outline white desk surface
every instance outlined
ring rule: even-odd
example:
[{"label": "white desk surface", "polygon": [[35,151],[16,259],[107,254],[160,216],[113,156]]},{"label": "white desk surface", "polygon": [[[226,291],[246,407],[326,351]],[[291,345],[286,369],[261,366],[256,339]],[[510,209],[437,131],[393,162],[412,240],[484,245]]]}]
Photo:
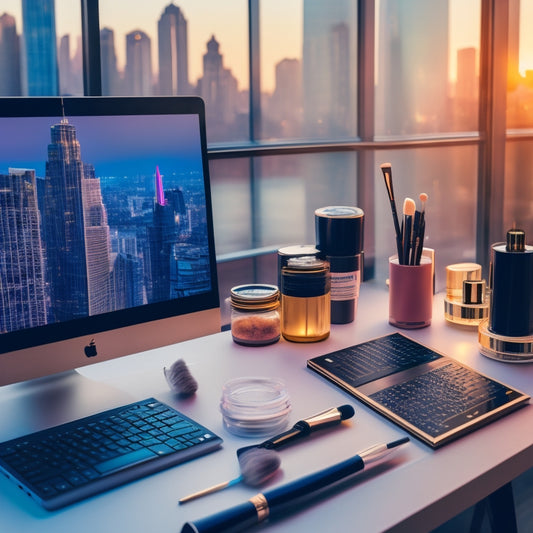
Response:
[{"label": "white desk surface", "polygon": [[[236,345],[227,332],[80,369],[88,396],[72,399],[70,412],[64,418],[81,416],[130,401],[154,396],[202,423],[224,439],[223,448],[213,453],[54,512],[43,510],[11,482],[0,475],[0,529],[4,532],[114,532],[178,532],[187,520],[194,520],[245,501],[255,494],[339,462],[376,443],[389,441],[405,436],[406,432],[305,367],[307,359],[396,331],[388,322],[388,298],[386,288],[365,282],[362,287],[355,323],[345,325],[333,325],[329,339],[312,345],[283,341],[267,347],[249,348]],[[369,469],[307,507],[300,508],[282,521],[262,525],[253,530],[293,532],[338,530],[369,532],[387,531],[428,531],[454,516],[533,466],[533,407],[529,404],[523,408],[435,451],[415,439],[403,447],[384,468]],[[338,427],[321,432],[281,450],[281,470],[269,484],[259,489],[239,485],[180,506],[176,502],[182,496],[239,475],[235,451],[238,447],[260,441],[233,436],[224,429],[218,405],[224,381],[238,376],[261,376],[282,377],[286,382],[293,404],[290,424],[328,408],[348,403],[355,407],[355,417]],[[478,353],[477,330],[450,325],[443,319],[443,295],[436,295],[432,323],[428,328],[402,332],[409,336],[484,373],[533,396],[533,365],[512,365],[491,360]],[[19,408],[35,390],[25,385],[0,388],[0,441],[41,427],[51,421],[46,402],[29,415]],[[180,400],[170,392],[161,370],[179,358],[184,358],[200,387],[194,398]],[[46,401],[56,406],[63,396],[47,392]]]}]

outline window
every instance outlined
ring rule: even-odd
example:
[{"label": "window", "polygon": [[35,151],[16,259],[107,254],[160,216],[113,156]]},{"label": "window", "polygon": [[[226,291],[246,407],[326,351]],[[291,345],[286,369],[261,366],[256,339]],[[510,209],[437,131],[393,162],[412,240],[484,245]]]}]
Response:
[{"label": "window", "polygon": [[[365,276],[386,277],[387,257],[394,252],[392,221],[379,164],[391,161],[399,209],[405,197],[428,193],[426,245],[437,249],[438,289],[444,285],[444,266],[451,262],[475,260],[487,268],[489,244],[503,239],[509,226],[521,225],[529,235],[533,232],[533,187],[527,171],[532,165],[533,120],[532,101],[533,44],[527,24],[533,13],[533,0],[324,0],[119,0],[55,0],[35,0],[4,0],[0,24],[0,63],[5,74],[0,81],[0,94],[91,94],[118,95],[197,94],[205,98],[221,293],[223,300],[232,284],[243,282],[277,282],[275,250],[280,245],[314,242],[314,209],[331,204],[354,204],[365,210]],[[95,60],[98,68],[82,70],[81,25],[82,13],[86,29],[84,54]],[[27,27],[40,28],[32,42]]]},{"label": "window", "polygon": [[81,18],[80,3],[64,0],[18,0],[3,0],[0,18],[0,66],[2,74],[0,78],[0,96],[34,96],[83,95],[83,84],[81,36]]},{"label": "window", "polygon": [[509,17],[509,38],[507,112],[507,123],[508,135],[505,147],[505,180],[502,188],[503,204],[503,222],[505,228],[520,227],[530,238],[533,234],[533,185],[530,174],[533,163],[532,150],[533,132],[533,42],[527,24],[533,14],[533,0],[522,0],[518,2],[512,2]]},{"label": "window", "polygon": [[198,95],[205,99],[209,142],[247,141],[248,129],[248,80],[247,13],[245,0],[229,0],[223,3],[185,0],[174,3],[170,0],[99,0],[102,93],[109,95]]}]

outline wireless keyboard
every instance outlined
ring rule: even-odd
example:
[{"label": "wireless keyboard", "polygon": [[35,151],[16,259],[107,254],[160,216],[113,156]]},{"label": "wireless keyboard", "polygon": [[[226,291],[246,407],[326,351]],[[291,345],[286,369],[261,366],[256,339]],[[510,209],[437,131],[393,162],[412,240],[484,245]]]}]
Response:
[{"label": "wireless keyboard", "polygon": [[165,404],[150,398],[8,441],[0,443],[0,470],[23,490],[45,508],[51,510],[59,508],[130,481],[205,454],[219,447],[222,439],[206,428]]}]

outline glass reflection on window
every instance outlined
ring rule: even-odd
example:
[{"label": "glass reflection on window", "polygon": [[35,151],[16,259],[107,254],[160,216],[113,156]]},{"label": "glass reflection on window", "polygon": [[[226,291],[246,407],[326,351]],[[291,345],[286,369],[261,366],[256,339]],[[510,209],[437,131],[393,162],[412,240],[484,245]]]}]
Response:
[{"label": "glass reflection on window", "polygon": [[170,0],[99,0],[102,91],[104,95],[199,95],[206,103],[207,134],[209,142],[244,140],[248,139],[248,76],[247,5],[245,0],[229,0],[222,4],[213,1],[181,0],[174,2]]},{"label": "glass reflection on window", "polygon": [[460,0],[414,0],[407,2],[396,0],[379,0],[376,4],[376,112],[375,126],[377,137],[413,136],[460,131],[473,131],[478,129],[480,16],[481,8],[479,0],[464,2]]},{"label": "glass reflection on window", "polygon": [[38,96],[79,95],[83,94],[83,72],[81,40],[81,18],[79,2],[64,0],[3,0],[0,18],[0,69],[2,73],[0,77],[0,96]]}]

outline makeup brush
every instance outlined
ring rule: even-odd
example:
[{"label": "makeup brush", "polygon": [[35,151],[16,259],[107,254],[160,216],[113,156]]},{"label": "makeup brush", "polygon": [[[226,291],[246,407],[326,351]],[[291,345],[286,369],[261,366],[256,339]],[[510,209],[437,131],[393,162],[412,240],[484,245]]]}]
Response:
[{"label": "makeup brush", "polygon": [[255,448],[277,449],[284,445],[323,429],[338,425],[343,421],[353,417],[355,412],[351,405],[342,405],[338,407],[328,409],[305,419],[300,420],[290,429],[266,440],[259,444],[243,447],[237,450],[237,456],[246,451]]},{"label": "makeup brush", "polygon": [[241,471],[241,475],[231,480],[224,482],[218,484],[197,492],[180,499],[178,503],[182,504],[206,495],[232,486],[242,482],[249,486],[256,487],[262,484],[275,474],[280,464],[280,458],[276,451],[263,448],[254,448],[241,453],[238,457]]},{"label": "makeup brush", "polygon": [[413,234],[412,230],[413,224],[413,219],[416,209],[416,205],[413,199],[409,198],[405,198],[403,206],[404,225],[403,230],[403,264],[408,265],[410,264],[410,252],[413,246]]},{"label": "makeup brush", "polygon": [[388,459],[388,456],[400,449],[402,445],[408,442],[410,438],[406,437],[392,442],[378,444],[364,450],[356,455],[345,460],[265,492],[257,494],[245,502],[201,519],[185,523],[181,529],[181,533],[226,533],[245,530],[269,518],[276,520],[281,518],[293,509],[301,509],[301,504],[311,504],[313,494],[325,496],[325,491],[339,482],[348,479],[359,472]]},{"label": "makeup brush", "polygon": [[396,237],[396,241],[398,257],[400,264],[402,264],[402,235],[397,213],[393,187],[392,174],[392,168],[390,163],[384,163],[380,165],[382,171],[387,191],[391,208]]},{"label": "makeup brush", "polygon": [[198,388],[198,383],[191,374],[184,360],[183,359],[179,359],[171,365],[167,370],[166,366],[163,371],[169,387],[177,393],[183,396],[188,396],[194,394]]},{"label": "makeup brush", "polygon": [[419,265],[421,260],[422,253],[424,245],[425,225],[425,206],[429,196],[425,193],[420,193],[419,198],[421,203],[420,216],[417,233],[417,239],[418,243],[417,248],[415,260],[415,264]]}]

